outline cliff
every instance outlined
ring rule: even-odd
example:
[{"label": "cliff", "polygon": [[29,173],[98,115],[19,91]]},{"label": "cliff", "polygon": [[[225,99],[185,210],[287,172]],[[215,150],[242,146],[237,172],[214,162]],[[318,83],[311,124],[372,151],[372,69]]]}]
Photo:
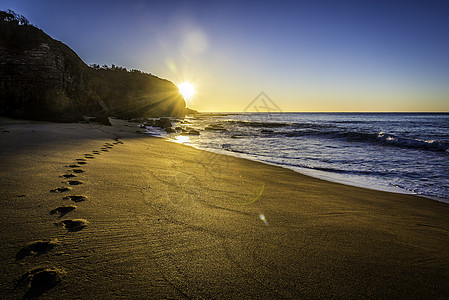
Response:
[{"label": "cliff", "polygon": [[172,82],[135,70],[130,72],[122,68],[89,67],[80,59],[76,53],[63,43],[53,39],[41,30],[29,24],[25,18],[10,11],[0,11],[0,115],[14,117],[43,120],[60,121],[74,121],[84,115],[113,115],[126,118],[136,117],[173,116],[182,116],[186,113],[185,102],[177,88]]}]

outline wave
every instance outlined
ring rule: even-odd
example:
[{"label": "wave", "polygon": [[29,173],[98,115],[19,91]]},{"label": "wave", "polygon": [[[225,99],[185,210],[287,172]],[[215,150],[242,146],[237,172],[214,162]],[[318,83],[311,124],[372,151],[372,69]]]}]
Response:
[{"label": "wave", "polygon": [[[260,136],[268,137],[272,136],[299,137],[313,137],[333,139],[343,139],[350,142],[368,142],[381,144],[387,146],[391,146],[439,152],[449,152],[449,143],[436,140],[425,140],[416,138],[402,137],[382,132],[374,133],[370,133],[355,131],[350,131],[328,125],[299,123],[280,123],[258,122],[236,121],[233,122],[241,126],[247,126],[259,128],[258,132],[247,132],[243,133],[235,130],[228,132],[234,137],[242,138]],[[273,128],[268,130],[263,128]]]},{"label": "wave", "polygon": [[426,140],[402,137],[382,132],[376,133],[367,133],[352,131],[307,131],[301,130],[303,131],[283,132],[284,133],[278,132],[278,134],[282,134],[288,137],[313,136],[319,137],[344,139],[348,141],[361,142],[373,142],[388,146],[393,146],[405,148],[410,148],[422,150],[426,150],[440,152],[449,152],[449,143],[435,140]]},{"label": "wave", "polygon": [[[388,146],[449,153],[449,143],[436,140],[428,140],[399,136],[382,132],[363,132],[355,130],[349,130],[338,125],[339,121],[333,123],[295,122],[250,121],[244,120],[226,120],[221,122],[211,124],[205,129],[218,128],[222,131],[228,131],[227,135],[234,138],[273,137],[279,136],[292,137],[314,137],[332,139],[342,139],[351,142],[366,142],[375,143]],[[363,123],[366,121],[354,120],[349,121],[345,121],[345,123]],[[238,128],[253,128],[258,130],[241,130]]]},{"label": "wave", "polygon": [[256,127],[271,128],[275,128],[291,126],[293,124],[291,123],[287,123],[267,122],[247,121],[230,120],[227,120],[226,123],[231,124],[233,124],[244,127]]},{"label": "wave", "polygon": [[434,140],[429,140],[413,139],[395,136],[390,134],[386,134],[381,132],[376,136],[379,141],[388,145],[401,146],[399,147],[415,148],[429,150],[445,152],[449,152],[449,144],[442,142]]},{"label": "wave", "polygon": [[292,122],[294,123],[278,122],[255,121],[228,120],[226,120],[225,123],[236,125],[242,127],[267,128],[277,128],[290,127],[294,129],[314,129],[333,128],[337,126],[330,124],[304,123]]}]

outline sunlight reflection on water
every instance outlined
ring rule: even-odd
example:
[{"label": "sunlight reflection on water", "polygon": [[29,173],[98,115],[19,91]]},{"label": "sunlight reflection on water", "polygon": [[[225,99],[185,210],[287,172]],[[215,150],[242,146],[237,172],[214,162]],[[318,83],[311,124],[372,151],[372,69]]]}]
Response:
[{"label": "sunlight reflection on water", "polygon": [[176,136],[173,140],[174,142],[182,144],[186,144],[190,142],[190,138],[188,136],[178,135],[180,136]]}]

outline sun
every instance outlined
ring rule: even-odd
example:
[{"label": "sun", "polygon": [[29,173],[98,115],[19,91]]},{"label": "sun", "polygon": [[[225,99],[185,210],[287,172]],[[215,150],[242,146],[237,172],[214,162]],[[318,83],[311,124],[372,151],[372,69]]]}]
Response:
[{"label": "sun", "polygon": [[179,83],[178,88],[180,93],[185,99],[190,100],[193,96],[195,92],[194,86],[190,83],[188,82],[184,82],[180,84]]}]

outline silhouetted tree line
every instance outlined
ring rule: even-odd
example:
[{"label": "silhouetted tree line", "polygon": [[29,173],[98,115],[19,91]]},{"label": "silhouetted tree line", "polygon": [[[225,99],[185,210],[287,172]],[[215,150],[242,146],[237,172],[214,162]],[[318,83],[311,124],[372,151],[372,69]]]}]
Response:
[{"label": "silhouetted tree line", "polygon": [[0,11],[0,20],[4,21],[5,22],[12,22],[16,24],[17,25],[30,25],[32,26],[29,22],[27,18],[9,9],[6,11]]},{"label": "silhouetted tree line", "polygon": [[113,64],[110,67],[106,64],[105,64],[101,66],[98,64],[92,64],[88,65],[93,69],[96,70],[100,70],[115,71],[131,73],[137,74],[150,75],[154,76],[150,73],[142,72],[142,71],[135,69],[127,70],[127,68],[119,66],[117,66]]}]

